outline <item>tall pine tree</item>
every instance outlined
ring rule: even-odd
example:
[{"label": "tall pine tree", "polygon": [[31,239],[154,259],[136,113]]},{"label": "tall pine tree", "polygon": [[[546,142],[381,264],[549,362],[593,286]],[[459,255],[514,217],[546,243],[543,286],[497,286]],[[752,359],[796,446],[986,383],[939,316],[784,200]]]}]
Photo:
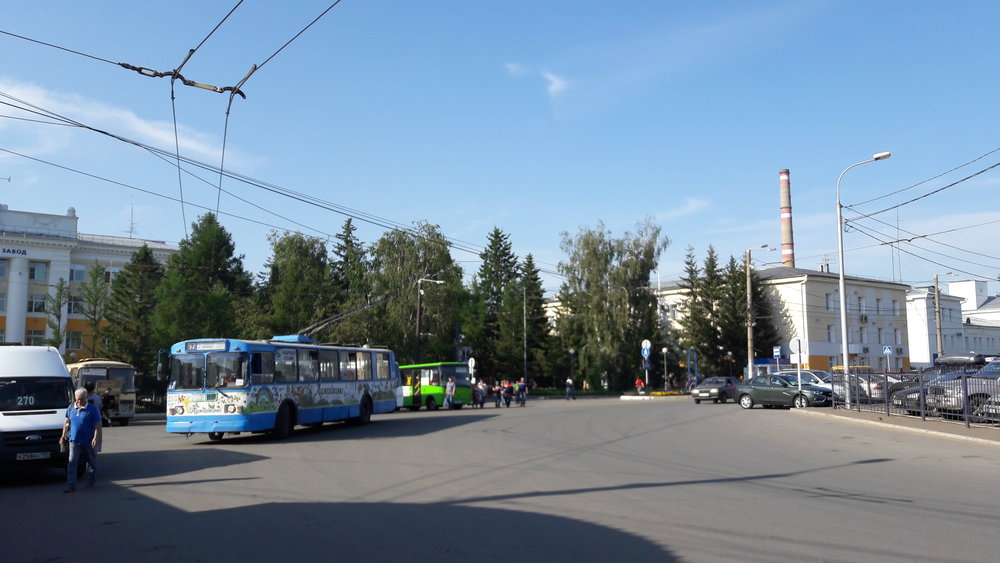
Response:
[{"label": "tall pine tree", "polygon": [[143,244],[132,256],[129,263],[118,272],[112,286],[106,314],[108,324],[104,334],[107,340],[107,355],[114,359],[132,364],[139,374],[148,377],[139,380],[141,386],[148,387],[154,373],[159,349],[168,345],[155,340],[151,323],[156,302],[156,289],[163,277],[163,267],[156,259],[147,245]]},{"label": "tall pine tree", "polygon": [[154,327],[159,342],[171,343],[193,338],[238,336],[235,315],[235,304],[248,296],[251,284],[250,275],[243,269],[243,257],[235,255],[235,247],[230,234],[218,221],[214,213],[207,213],[194,222],[189,237],[180,242],[179,251],[168,258],[165,275],[156,292],[157,302],[154,313]]}]

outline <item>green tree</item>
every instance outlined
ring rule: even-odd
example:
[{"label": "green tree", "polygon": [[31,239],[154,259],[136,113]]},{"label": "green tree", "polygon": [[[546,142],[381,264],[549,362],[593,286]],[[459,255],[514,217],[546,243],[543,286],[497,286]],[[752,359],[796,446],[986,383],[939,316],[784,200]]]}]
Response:
[{"label": "green tree", "polygon": [[273,232],[268,236],[272,247],[272,255],[266,266],[269,270],[266,293],[270,298],[271,318],[269,324],[271,334],[294,334],[332,314],[332,296],[334,292],[326,248],[322,240],[296,233],[286,233],[282,235]]},{"label": "green tree", "polygon": [[80,290],[82,301],[82,311],[89,329],[89,344],[84,340],[85,357],[99,357],[103,346],[104,330],[102,323],[106,316],[106,310],[110,295],[110,285],[106,277],[108,275],[104,268],[96,260],[87,272],[87,281],[80,284]]},{"label": "green tree", "polygon": [[114,359],[132,364],[140,375],[145,376],[140,382],[144,383],[143,387],[148,387],[154,377],[158,350],[170,344],[155,340],[152,327],[153,312],[156,304],[156,289],[164,275],[163,268],[147,245],[143,244],[132,256],[129,263],[116,275],[106,308],[107,326],[105,331],[108,355]]},{"label": "green tree", "polygon": [[720,361],[717,366],[719,375],[739,375],[741,366],[745,365],[746,353],[746,294],[745,271],[731,255],[729,260],[723,271],[722,277],[723,283],[720,303],[718,308],[719,342]]},{"label": "green tree", "polygon": [[565,310],[558,328],[565,346],[574,346],[581,368],[592,385],[598,386],[605,378],[610,389],[622,390],[629,387],[636,376],[643,374],[637,352],[643,339],[659,339],[656,297],[649,290],[649,278],[669,240],[661,236],[661,229],[648,218],[638,225],[636,234],[627,233],[621,238],[613,238],[601,223],[596,230],[583,228],[575,238],[563,233],[562,248],[569,258],[560,263],[560,271],[566,278],[560,293]]},{"label": "green tree", "polygon": [[379,298],[372,294],[370,276],[371,266],[367,250],[355,234],[357,229],[354,225],[352,219],[348,218],[345,222],[341,232],[336,235],[336,242],[333,249],[332,276],[335,293],[335,312],[341,315],[347,315],[327,329],[328,340],[345,343],[371,343],[372,327],[372,316],[363,311]]},{"label": "green tree", "polygon": [[497,340],[498,360],[501,374],[511,378],[522,375],[540,384],[553,385],[554,379],[548,365],[548,355],[551,349],[551,340],[548,322],[543,306],[544,293],[539,271],[530,253],[518,268],[521,273],[517,279],[507,285],[503,299],[503,307],[498,316],[499,335]]},{"label": "green tree", "polygon": [[[456,304],[463,302],[465,291],[461,282],[462,272],[449,253],[449,243],[436,225],[418,223],[408,232],[394,230],[386,233],[373,245],[371,285],[374,294],[385,296],[376,309],[365,313],[372,326],[371,343],[390,346],[396,352],[401,364],[410,363],[418,358],[425,361],[445,361],[454,357],[458,311]],[[419,346],[416,337],[416,322],[418,282],[422,279],[431,279],[442,283],[422,282],[420,341]]]},{"label": "green tree", "polygon": [[680,327],[679,341],[682,348],[697,350],[699,357],[704,353],[700,343],[715,340],[715,329],[712,319],[712,308],[711,303],[705,301],[705,294],[702,289],[704,283],[701,266],[697,262],[693,247],[687,247],[684,263],[684,273],[678,283],[685,296],[682,306],[684,313],[679,322]]},{"label": "green tree", "polygon": [[52,295],[46,294],[45,301],[46,323],[50,330],[51,336],[45,340],[46,344],[59,349],[63,344],[65,339],[65,330],[63,324],[63,309],[69,300],[69,290],[67,282],[62,278],[60,278]]},{"label": "green tree", "polygon": [[159,342],[172,343],[191,338],[239,336],[235,317],[235,304],[248,296],[251,284],[250,275],[243,269],[243,256],[235,256],[235,247],[229,232],[219,224],[214,214],[207,213],[194,222],[189,237],[180,242],[179,251],[168,258],[164,277],[156,292],[157,302],[154,313],[154,328]]},{"label": "green tree", "polygon": [[[472,319],[466,333],[477,357],[477,370],[484,379],[509,378],[521,373],[521,369],[512,370],[510,350],[501,350],[501,315],[511,315],[509,308],[521,307],[520,286],[513,287],[519,276],[518,260],[512,249],[508,234],[495,226],[488,236],[487,246],[480,255],[482,262],[472,286],[473,299],[482,303],[480,318]],[[516,303],[504,303],[510,295],[514,295]],[[507,318],[507,324],[515,323],[515,319]],[[514,357],[521,357],[520,353]]]},{"label": "green tree", "polygon": [[754,354],[756,358],[769,357],[772,349],[780,343],[780,334],[778,330],[778,321],[773,312],[770,300],[756,270],[751,270],[751,285],[754,329]]}]

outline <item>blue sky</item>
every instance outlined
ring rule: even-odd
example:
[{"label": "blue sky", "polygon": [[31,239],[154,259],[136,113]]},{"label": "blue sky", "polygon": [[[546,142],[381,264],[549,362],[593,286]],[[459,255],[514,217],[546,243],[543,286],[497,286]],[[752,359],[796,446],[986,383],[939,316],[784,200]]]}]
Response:
[{"label": "blue sky", "polygon": [[[40,119],[21,110],[28,104],[172,153],[176,128],[183,156],[218,167],[226,134],[225,167],[232,172],[397,224],[426,220],[465,246],[482,246],[494,225],[508,233],[519,257],[530,253],[548,271],[563,259],[560,234],[602,224],[618,237],[650,215],[671,241],[658,270],[663,281],[677,278],[688,246],[702,259],[711,244],[724,259],[761,244],[780,245],[778,170],[790,168],[797,266],[812,269],[827,261],[836,272],[835,184],[845,167],[887,150],[893,158],[850,170],[840,185],[845,206],[896,193],[856,208],[866,213],[917,200],[858,223],[845,236],[847,273],[923,286],[937,273],[954,272],[962,279],[995,280],[1000,270],[1000,166],[945,188],[1000,161],[1000,80],[997,73],[999,3],[990,1],[715,1],[342,1],[273,58],[268,59],[333,1],[245,2],[203,43],[236,2],[5,1],[0,30],[83,53],[76,54],[0,34],[0,179],[0,201],[13,209],[59,214],[76,207],[81,232],[129,236],[177,243],[204,208],[219,210],[251,272],[261,272],[270,252],[266,234],[274,227],[324,237],[338,233],[346,216],[227,178],[220,198],[217,172],[179,181],[175,165],[134,146],[83,129],[13,118]],[[176,84],[172,107],[169,79],[146,77],[105,61],[170,72],[197,46],[181,75],[206,85],[233,86],[259,64],[232,104],[226,131],[227,95]],[[361,240],[374,243],[385,227],[357,221]],[[469,275],[479,268],[475,253],[453,252]],[[779,252],[754,254],[758,267],[779,260]],[[546,290],[556,291],[560,279],[546,275]]]}]

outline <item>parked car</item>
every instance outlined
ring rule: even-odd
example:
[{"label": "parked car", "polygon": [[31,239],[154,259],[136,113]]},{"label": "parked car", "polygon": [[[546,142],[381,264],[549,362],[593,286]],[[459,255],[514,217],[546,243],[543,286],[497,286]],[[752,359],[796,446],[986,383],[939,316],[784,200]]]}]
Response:
[{"label": "parked car", "polygon": [[992,396],[972,414],[976,415],[981,421],[995,423],[1000,422],[1000,393]]},{"label": "parked car", "polygon": [[[825,388],[832,390],[832,376],[827,372],[821,370],[805,369],[801,369],[801,375],[803,384],[807,384]],[[785,376],[791,376],[798,379],[798,370],[778,370],[775,374]]]},{"label": "parked car", "polygon": [[737,379],[729,377],[709,377],[692,389],[691,394],[696,404],[700,404],[701,400],[711,400],[716,403],[724,403],[728,400],[735,400],[737,389],[739,383]]},{"label": "parked car", "polygon": [[850,393],[850,399],[852,403],[866,403],[870,402],[870,396],[868,390],[870,387],[870,375],[866,374],[860,375],[851,373],[849,377],[849,383],[845,381],[845,376],[841,373],[834,374],[831,386],[833,393],[837,400],[841,402],[846,401],[848,390]]},{"label": "parked car", "polygon": [[926,397],[927,408],[935,410],[945,416],[961,415],[965,413],[974,414],[993,396],[1000,394],[1000,361],[993,361],[984,366],[972,377],[965,379],[961,378],[941,383],[937,383],[928,387]]},{"label": "parked car", "polygon": [[832,406],[832,390],[805,384],[799,387],[797,377],[785,375],[770,374],[755,377],[748,383],[740,384],[737,389],[740,405],[745,409],[751,409],[754,405],[759,404],[765,407],[772,407],[776,406],[801,408],[811,406]]},{"label": "parked car", "polygon": [[892,405],[896,408],[904,410],[910,415],[916,416],[921,414],[921,412],[929,410],[926,404],[927,391],[930,386],[966,378],[976,378],[976,373],[955,372],[934,376],[932,372],[925,372],[926,376],[923,382],[924,398],[924,403],[922,406],[920,394],[921,387],[918,380],[911,382],[916,384],[910,387],[899,390],[892,394]]}]

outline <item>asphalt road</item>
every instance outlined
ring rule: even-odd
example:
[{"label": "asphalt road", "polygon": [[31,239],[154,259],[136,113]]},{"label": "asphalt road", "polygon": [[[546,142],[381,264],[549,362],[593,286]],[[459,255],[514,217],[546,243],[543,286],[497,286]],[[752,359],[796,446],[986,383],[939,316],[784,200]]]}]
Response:
[{"label": "asphalt road", "polygon": [[614,399],[533,401],[525,408],[396,413],[378,416],[365,428],[338,424],[302,430],[281,443],[254,436],[228,438],[220,443],[164,433],[162,421],[137,421],[128,427],[107,429],[97,488],[63,495],[62,474],[5,473],[0,488],[5,514],[0,526],[5,561],[111,560],[180,561],[336,560],[553,561],[972,561],[995,560],[1000,541],[994,532],[1000,517],[1000,447],[780,410],[743,410],[735,405],[695,404],[688,398],[633,403]]}]

